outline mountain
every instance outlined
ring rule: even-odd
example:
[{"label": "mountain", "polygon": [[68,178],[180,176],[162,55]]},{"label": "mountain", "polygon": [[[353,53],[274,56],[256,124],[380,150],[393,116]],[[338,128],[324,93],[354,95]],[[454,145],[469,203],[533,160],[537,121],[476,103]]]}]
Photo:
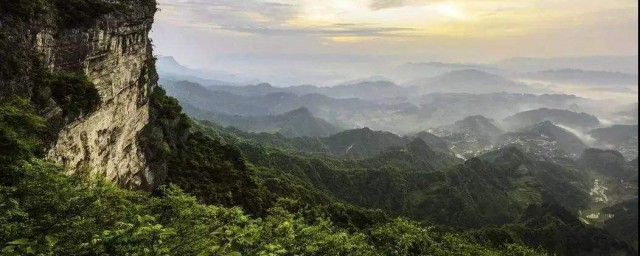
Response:
[{"label": "mountain", "polygon": [[377,75],[376,76],[372,76],[364,78],[351,80],[345,81],[338,84],[335,86],[349,85],[362,83],[367,82],[377,82],[379,81],[392,82],[392,80],[386,77]]},{"label": "mountain", "polygon": [[444,152],[433,150],[426,142],[419,138],[416,138],[409,141],[406,145],[402,146],[390,147],[376,154],[372,154],[370,157],[359,160],[358,165],[362,167],[371,169],[386,168],[402,170],[404,172],[426,173],[433,172],[438,172],[442,169],[462,163],[462,161],[449,152]]},{"label": "mountain", "polygon": [[448,154],[452,152],[449,150],[449,146],[448,142],[441,138],[431,133],[425,131],[417,133],[413,136],[422,140],[429,145],[432,149],[440,152]]},{"label": "mountain", "polygon": [[618,72],[597,71],[593,71],[574,69],[561,69],[557,70],[549,70],[524,74],[517,77],[531,80],[566,84],[581,85],[615,85],[638,86],[638,75]]},{"label": "mountain", "polygon": [[523,57],[507,59],[494,63],[493,66],[504,69],[522,73],[537,72],[548,70],[572,69],[617,72],[633,74],[637,74],[638,66],[638,55],[632,56],[593,56],[571,57],[549,58],[529,58]]},{"label": "mountain", "polygon": [[632,159],[638,156],[638,125],[615,125],[611,127],[601,128],[590,131],[588,134],[595,139],[594,145],[603,148],[614,149],[621,152],[627,159]]},{"label": "mountain", "polygon": [[274,87],[266,83],[255,85],[240,86],[226,85],[214,85],[206,86],[209,90],[228,92],[242,96],[262,96],[274,93],[291,93],[300,96],[311,94],[318,94],[338,99],[355,98],[370,100],[390,99],[409,96],[410,89],[399,86],[391,82],[378,80],[380,81],[365,81],[352,84],[346,84],[329,87],[319,87],[311,85],[305,85],[286,87]]},{"label": "mountain", "polygon": [[378,131],[374,131],[368,128],[349,130],[338,133],[326,138],[321,139],[322,141],[333,154],[347,156],[353,158],[363,158],[373,156],[391,147],[401,147],[408,143],[405,139],[389,132]]},{"label": "mountain", "polygon": [[240,86],[226,85],[211,85],[204,87],[212,91],[228,92],[239,96],[252,97],[259,96],[263,96],[274,93],[286,93],[290,91],[286,88],[275,87],[267,83],[260,83],[262,84]]},{"label": "mountain", "polygon": [[[420,96],[416,93],[409,93],[411,89],[384,82],[330,87],[300,86],[281,88],[265,84],[242,86],[203,86],[194,82],[164,80],[161,85],[170,95],[179,99],[182,103],[191,105],[200,109],[224,115],[259,116],[278,115],[303,107],[308,108],[315,116],[340,127],[351,128],[369,127],[376,130],[385,130],[400,134],[416,133],[427,129],[445,125],[472,115],[482,115],[499,120],[521,111],[536,107],[574,109],[580,110],[583,105],[595,103],[587,99],[569,95],[541,95],[508,93],[468,94],[449,93],[443,94],[431,94]],[[399,96],[395,98],[384,98],[388,96]],[[408,96],[402,97],[405,92]]]},{"label": "mountain", "polygon": [[637,102],[635,103],[630,105],[623,108],[615,113],[614,114],[612,122],[619,124],[633,125],[637,125],[638,123],[638,104]]},{"label": "mountain", "polygon": [[186,113],[195,118],[212,121],[225,126],[232,126],[245,131],[260,133],[279,133],[287,137],[326,137],[340,131],[341,129],[321,119],[314,117],[312,113],[306,108],[299,108],[283,114],[274,116],[234,116],[218,114],[208,111],[201,110],[187,104],[183,104],[183,108]]},{"label": "mountain", "polygon": [[587,212],[588,214],[582,213],[593,225],[604,228],[619,238],[627,242],[637,250],[637,235],[638,231],[637,227],[638,215],[637,207],[638,191],[638,164],[637,159],[627,162],[621,153],[613,150],[592,149],[586,150],[578,160],[578,164],[588,171],[592,172],[596,178],[591,194],[594,195],[594,203]]},{"label": "mountain", "polygon": [[315,93],[325,95],[334,98],[357,98],[371,100],[378,100],[388,98],[407,97],[411,91],[409,88],[401,87],[392,82],[381,80],[377,81],[365,81],[352,84],[346,84],[329,87],[297,86],[286,88],[291,92],[301,95]]},{"label": "mountain", "polygon": [[492,140],[500,136],[503,132],[497,125],[495,121],[480,115],[470,116],[464,119],[455,122],[454,124],[440,128],[449,131],[453,133],[462,133],[473,134],[479,137],[484,137],[488,138]]},{"label": "mountain", "polygon": [[583,152],[578,161],[584,168],[592,170],[600,173],[609,177],[612,177],[616,179],[621,179],[628,175],[626,171],[626,161],[621,153],[613,150],[605,150],[590,148]]},{"label": "mountain", "polygon": [[420,119],[424,120],[428,128],[432,128],[450,124],[469,116],[478,115],[482,115],[497,120],[501,120],[518,112],[529,110],[533,108],[546,108],[573,109],[585,103],[590,103],[590,100],[573,95],[559,94],[544,94],[540,95],[511,93],[489,93],[485,94],[457,93],[434,93],[417,97],[409,101],[420,107],[418,114]]},{"label": "mountain", "polygon": [[193,69],[180,64],[173,56],[159,56],[156,61],[156,68],[159,75],[162,80],[186,80],[206,85],[240,85],[253,83],[257,82],[255,80],[242,78],[230,73],[223,71]]},{"label": "mountain", "polygon": [[616,236],[621,238],[633,246],[636,251],[638,250],[638,199],[636,198],[606,208],[602,211],[607,214],[610,214],[614,217],[604,222],[604,229]]},{"label": "mountain", "polygon": [[[305,106],[315,116],[325,120],[337,126],[348,128],[363,127],[373,127],[377,129],[390,128],[384,130],[390,130],[397,132],[409,127],[415,120],[410,118],[417,111],[417,107],[410,103],[388,103],[371,100],[366,100],[354,98],[338,99],[319,94],[309,94],[299,95],[289,92],[278,92],[255,96],[242,96],[226,91],[216,91],[188,81],[181,81],[161,85],[166,89],[168,94],[183,102],[199,109],[224,115],[255,116],[268,116],[279,115]],[[398,125],[402,122],[409,122],[408,124]],[[259,88],[270,88],[265,85]]]},{"label": "mountain", "polygon": [[523,128],[514,132],[510,132],[503,135],[498,138],[498,144],[502,146],[506,146],[510,145],[515,146],[530,154],[549,159],[566,156],[573,157],[579,156],[588,147],[576,135],[567,130],[557,126],[548,120],[529,127]]},{"label": "mountain", "polygon": [[595,129],[588,133],[595,139],[602,145],[620,145],[625,144],[631,142],[637,142],[638,138],[638,125],[615,125],[610,127]]},{"label": "mountain", "polygon": [[541,108],[517,113],[515,115],[508,117],[503,120],[503,124],[510,130],[517,130],[540,122],[549,121],[557,125],[561,125],[570,127],[574,129],[586,130],[598,126],[600,123],[597,117],[584,113],[579,113],[562,109],[557,109]]},{"label": "mountain", "polygon": [[429,130],[432,133],[440,137],[449,144],[449,149],[457,154],[457,155],[466,159],[487,151],[493,149],[493,143],[503,132],[497,125],[494,120],[478,115],[474,116],[470,116],[458,121],[453,124]]},{"label": "mountain", "polygon": [[422,93],[446,92],[451,93],[484,93],[507,92],[516,92],[520,93],[534,91],[525,84],[513,81],[494,74],[472,69],[454,71],[430,78],[412,80],[405,84],[416,88]]},{"label": "mountain", "polygon": [[413,62],[401,65],[395,68],[393,73],[405,80],[412,80],[419,78],[432,77],[455,71],[472,69],[490,73],[499,74],[503,71],[489,65],[479,64],[449,63],[437,62]]}]

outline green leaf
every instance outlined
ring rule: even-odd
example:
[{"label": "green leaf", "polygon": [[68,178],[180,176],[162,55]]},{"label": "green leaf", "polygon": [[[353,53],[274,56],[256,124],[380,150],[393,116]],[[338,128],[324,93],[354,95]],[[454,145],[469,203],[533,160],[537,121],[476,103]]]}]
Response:
[{"label": "green leaf", "polygon": [[24,245],[29,243],[29,240],[25,238],[20,239],[16,240],[15,240],[8,243],[10,245]]},{"label": "green leaf", "polygon": [[46,236],[45,237],[45,238],[47,241],[49,245],[50,246],[52,247],[56,245],[58,243],[59,239],[53,236],[48,235]]},{"label": "green leaf", "polygon": [[2,251],[4,253],[10,253],[14,252],[15,248],[14,246],[7,246],[3,248]]}]

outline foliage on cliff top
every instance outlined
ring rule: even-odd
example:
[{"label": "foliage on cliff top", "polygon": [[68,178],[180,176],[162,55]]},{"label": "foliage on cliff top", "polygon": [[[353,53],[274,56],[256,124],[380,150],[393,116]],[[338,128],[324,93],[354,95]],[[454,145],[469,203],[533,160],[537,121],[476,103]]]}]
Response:
[{"label": "foliage on cliff top", "polygon": [[86,76],[80,74],[64,72],[47,73],[39,83],[38,93],[42,96],[43,92],[51,95],[45,95],[45,98],[52,98],[62,110],[65,123],[72,121],[77,118],[81,117],[96,110],[100,102],[100,97],[94,84],[88,80]]},{"label": "foliage on cliff top", "polygon": [[[61,28],[81,28],[93,25],[96,20],[106,14],[138,14],[146,10],[140,8],[148,8],[153,13],[156,9],[156,0],[12,0],[0,2],[0,14],[5,22],[9,22],[13,25],[25,24],[56,25]],[[51,22],[55,22],[52,24],[47,24]]]},{"label": "foliage on cliff top", "polygon": [[0,247],[3,255],[230,255],[541,255],[541,253],[513,244],[507,244],[494,247],[477,244],[458,234],[441,232],[404,219],[399,219],[357,232],[352,232],[335,226],[332,222],[322,218],[309,220],[278,205],[272,207],[263,219],[248,217],[240,208],[227,208],[201,204],[175,187],[164,187],[155,198],[147,194],[120,189],[109,183],[99,182],[92,185],[77,177],[66,177],[60,167],[37,160],[29,160],[20,165],[21,177],[13,186],[0,186]]}]

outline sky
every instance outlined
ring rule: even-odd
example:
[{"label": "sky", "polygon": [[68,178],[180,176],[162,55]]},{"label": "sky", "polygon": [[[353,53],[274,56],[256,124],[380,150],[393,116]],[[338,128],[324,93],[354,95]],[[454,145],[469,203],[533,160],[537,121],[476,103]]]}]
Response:
[{"label": "sky", "polygon": [[439,61],[444,62],[485,63],[513,57],[548,57],[606,55],[636,55],[638,50],[638,6],[636,0],[367,0],[159,0],[159,9],[152,33],[156,54],[173,56],[180,62],[191,67],[228,71],[237,74],[258,77],[262,80],[276,80],[283,83],[299,83],[373,75],[393,64],[411,62]]}]

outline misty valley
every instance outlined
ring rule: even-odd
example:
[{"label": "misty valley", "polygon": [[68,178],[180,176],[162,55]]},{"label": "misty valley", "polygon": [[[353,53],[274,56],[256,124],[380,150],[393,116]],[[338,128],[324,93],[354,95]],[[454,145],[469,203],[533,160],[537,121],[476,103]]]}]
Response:
[{"label": "misty valley", "polygon": [[[539,10],[549,7],[541,3],[515,4],[508,1],[330,1],[323,3],[313,1],[87,0],[10,0],[0,2],[0,255],[528,255],[638,255],[638,46],[626,46],[630,31],[605,30],[589,24],[637,20],[637,3],[617,2],[618,19],[587,16],[595,9],[612,11],[598,2],[576,8],[566,0],[551,5],[563,11],[553,15]],[[565,20],[581,9],[584,22],[565,24],[569,41],[531,29],[547,26],[542,18]],[[503,33],[515,42],[521,37],[549,48],[546,53],[524,58],[529,43],[500,48]],[[585,32],[602,42],[577,42]],[[474,30],[484,30],[493,37],[481,42]],[[601,45],[615,45],[620,54],[599,49]],[[552,54],[554,49],[579,54],[569,55]],[[434,34],[420,34],[425,24]],[[451,61],[442,61],[435,53],[447,55]],[[424,13],[432,18],[422,25]],[[222,51],[213,59],[210,50]]]}]

